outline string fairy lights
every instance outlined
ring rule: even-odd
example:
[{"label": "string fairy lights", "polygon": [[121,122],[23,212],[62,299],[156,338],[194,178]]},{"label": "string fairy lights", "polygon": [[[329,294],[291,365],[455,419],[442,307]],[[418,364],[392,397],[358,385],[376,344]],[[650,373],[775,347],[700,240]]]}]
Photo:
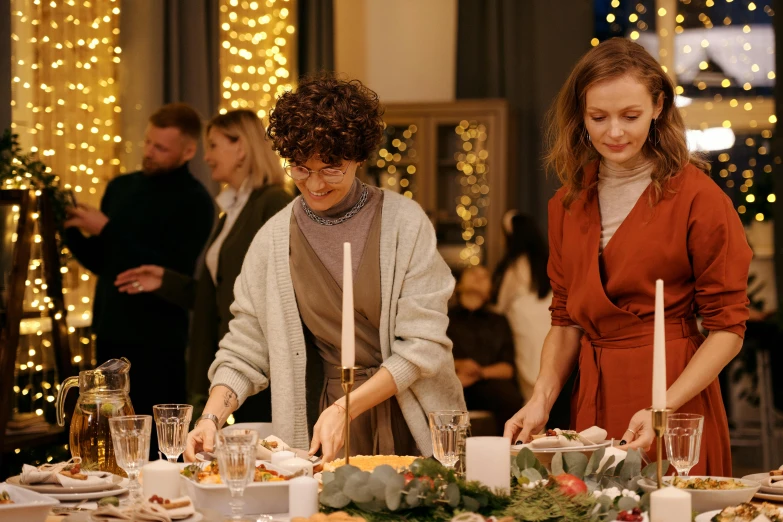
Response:
[{"label": "string fairy lights", "polygon": [[254,110],[264,120],[274,103],[275,95],[291,89],[295,81],[296,57],[295,1],[285,0],[262,0],[256,1],[222,0],[220,7],[220,27],[221,31],[220,60],[221,84],[222,88],[220,114],[229,110],[242,108]]},{"label": "string fairy lights", "polygon": [[[120,0],[11,0],[12,78],[12,131],[18,134],[23,148],[37,155],[56,176],[61,188],[72,191],[78,202],[97,206],[107,183],[119,170],[118,152],[120,107],[118,103],[117,69],[122,51],[118,45]],[[35,232],[25,294],[24,308],[27,315],[21,324],[16,373],[17,411],[49,416],[58,387],[50,334],[51,322],[45,315],[53,305],[46,293],[47,285],[43,272],[41,244],[36,214]],[[91,323],[91,300],[94,278],[69,257],[68,249],[62,249],[62,274],[71,354],[74,365],[81,368],[92,364],[92,339],[87,331]],[[2,188],[30,188],[22,180]],[[30,317],[35,312],[42,314],[39,318]]]},{"label": "string fairy lights", "polygon": [[459,173],[457,177],[462,193],[456,200],[456,213],[461,220],[462,238],[465,242],[465,246],[460,253],[460,259],[467,265],[475,266],[481,264],[485,239],[483,234],[488,222],[486,212],[489,205],[489,193],[490,189],[487,177],[489,172],[486,127],[482,124],[475,121],[462,120],[456,127],[454,131],[462,142],[460,151],[454,153],[456,168]]}]

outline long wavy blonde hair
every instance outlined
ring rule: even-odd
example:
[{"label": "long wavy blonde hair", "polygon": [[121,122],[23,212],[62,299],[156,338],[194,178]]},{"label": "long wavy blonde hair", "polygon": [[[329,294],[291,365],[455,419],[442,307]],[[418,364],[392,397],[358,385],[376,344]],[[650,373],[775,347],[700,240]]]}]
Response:
[{"label": "long wavy blonde hair", "polygon": [[249,176],[251,185],[255,188],[270,184],[277,184],[282,185],[285,179],[285,173],[280,159],[272,148],[270,140],[266,137],[266,133],[263,123],[253,111],[242,109],[229,111],[215,117],[206,125],[206,137],[213,128],[223,134],[232,142],[241,141],[244,147],[245,159],[239,167],[245,176]]},{"label": "long wavy blonde hair", "polygon": [[585,125],[585,107],[587,91],[596,84],[631,74],[641,83],[646,86],[654,105],[663,96],[663,109],[650,131],[650,137],[643,146],[643,154],[653,161],[651,204],[657,203],[661,198],[669,180],[690,162],[705,172],[709,169],[708,163],[698,156],[690,153],[687,147],[684,122],[674,102],[675,98],[674,85],[660,65],[642,46],[627,39],[613,38],[602,43],[588,51],[580,60],[561,89],[553,106],[549,111],[547,137],[548,149],[544,159],[547,170],[556,174],[567,191],[562,201],[566,209],[585,190],[592,189],[595,183],[588,185],[583,167],[601,157],[590,143]]}]

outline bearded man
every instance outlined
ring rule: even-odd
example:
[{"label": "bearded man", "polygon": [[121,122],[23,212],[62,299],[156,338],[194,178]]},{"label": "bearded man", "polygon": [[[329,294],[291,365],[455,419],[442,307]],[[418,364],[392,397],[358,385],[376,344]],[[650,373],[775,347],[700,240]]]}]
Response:
[{"label": "bearded man", "polygon": [[118,274],[141,265],[157,265],[185,274],[193,274],[200,254],[212,229],[214,214],[213,202],[204,186],[189,173],[188,162],[196,154],[201,133],[201,120],[197,112],[186,104],[176,103],[163,106],[151,116],[145,132],[143,170],[115,178],[108,184],[99,209],[82,204],[69,208],[69,218],[66,224],[66,244],[81,264],[98,277],[93,307],[92,331],[96,337],[96,352],[98,365],[112,358],[127,357],[131,362],[131,400],[137,414],[152,414],[152,404],[185,402],[185,355],[188,333],[188,311],[165,300],[153,293],[141,292],[137,294],[120,293],[114,283]]}]

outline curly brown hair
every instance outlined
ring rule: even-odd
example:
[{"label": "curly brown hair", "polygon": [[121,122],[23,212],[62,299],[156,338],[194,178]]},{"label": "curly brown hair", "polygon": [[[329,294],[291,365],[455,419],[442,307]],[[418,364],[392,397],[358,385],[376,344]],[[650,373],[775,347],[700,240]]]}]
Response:
[{"label": "curly brown hair", "polygon": [[383,109],[376,93],[357,80],[343,80],[328,73],[302,79],[296,91],[286,92],[279,96],[275,108],[271,111],[267,133],[275,149],[281,157],[301,166],[316,155],[324,164],[337,165],[346,160],[360,162],[366,160],[381,142],[384,126],[382,117]]}]

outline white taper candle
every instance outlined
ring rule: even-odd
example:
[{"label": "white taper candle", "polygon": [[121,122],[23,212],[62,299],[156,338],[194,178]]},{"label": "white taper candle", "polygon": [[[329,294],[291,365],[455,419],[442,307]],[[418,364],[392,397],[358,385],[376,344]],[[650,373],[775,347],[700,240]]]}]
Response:
[{"label": "white taper candle", "polygon": [[654,348],[653,371],[652,405],[653,409],[660,410],[665,409],[667,404],[666,394],[667,390],[666,363],[666,350],[664,304],[664,291],[663,280],[656,280],[655,303],[654,326]]},{"label": "white taper candle", "polygon": [[354,308],[352,270],[351,244],[345,241],[344,246],[343,281],[343,299],[342,332],[341,362],[343,368],[350,368],[355,366]]}]

